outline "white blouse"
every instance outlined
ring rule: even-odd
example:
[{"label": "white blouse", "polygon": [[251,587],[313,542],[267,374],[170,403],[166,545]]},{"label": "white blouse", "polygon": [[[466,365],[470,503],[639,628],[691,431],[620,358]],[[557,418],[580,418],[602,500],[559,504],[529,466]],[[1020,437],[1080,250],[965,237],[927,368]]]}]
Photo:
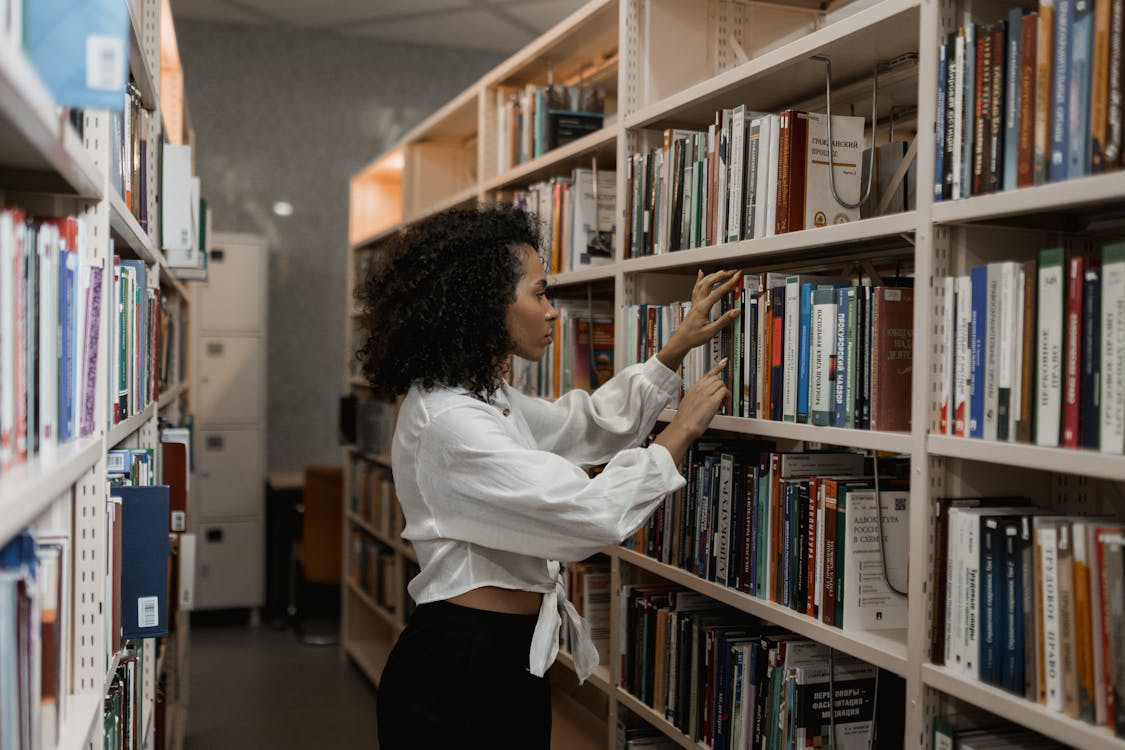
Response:
[{"label": "white blouse", "polygon": [[[392,448],[393,476],[406,524],[403,537],[412,542],[422,571],[408,585],[409,593],[418,604],[451,598],[484,585],[544,593],[529,655],[529,672],[542,677],[556,658],[563,616],[570,622],[578,680],[584,681],[600,663],[587,625],[567,599],[559,561],[580,561],[634,533],[666,496],[686,484],[669,452],[662,446],[637,447],[650,432],[661,410],[679,392],[680,378],[655,358],[622,370],[593,393],[573,390],[554,402],[527,396],[505,385],[488,404],[461,388],[441,387],[427,390],[412,386],[400,407]],[[592,480],[583,469],[609,461],[604,470]]]}]

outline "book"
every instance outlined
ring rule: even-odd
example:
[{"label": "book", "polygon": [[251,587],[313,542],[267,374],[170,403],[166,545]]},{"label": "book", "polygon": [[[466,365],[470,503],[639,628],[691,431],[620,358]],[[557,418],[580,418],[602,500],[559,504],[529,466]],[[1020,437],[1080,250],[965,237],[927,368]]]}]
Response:
[{"label": "book", "polygon": [[856,221],[859,217],[859,208],[846,208],[833,196],[829,173],[829,155],[833,166],[832,172],[837,196],[850,204],[858,204],[860,196],[861,159],[863,151],[864,118],[838,115],[832,117],[832,149],[829,153],[827,116],[811,112],[808,117],[808,148],[804,200],[804,228],[811,228]]},{"label": "book", "polygon": [[1039,0],[1039,15],[1037,29],[1034,148],[1033,152],[1034,184],[1038,185],[1050,181],[1051,175],[1053,139],[1051,134],[1053,107],[1052,87],[1054,83],[1053,68],[1055,61],[1055,31],[1056,27],[1055,12],[1056,0]]},{"label": "book", "polygon": [[1037,56],[1039,48],[1039,12],[1031,12],[1022,16],[1020,24],[1021,39],[1018,96],[1019,117],[1017,132],[1017,187],[1027,187],[1034,185],[1034,151],[1035,111],[1037,75]]},{"label": "book", "polygon": [[880,491],[877,507],[875,490],[852,489],[846,492],[847,513],[845,531],[842,599],[844,629],[865,631],[906,627],[906,597],[898,593],[905,591],[908,542],[907,525],[909,492],[896,490]]},{"label": "book", "polygon": [[167,608],[168,598],[168,554],[169,487],[165,486],[144,487],[116,487],[111,490],[111,495],[122,499],[121,597],[122,633],[123,638],[163,637],[168,634]]},{"label": "book", "polygon": [[1076,254],[1067,259],[1066,309],[1064,327],[1064,361],[1062,435],[1062,447],[1078,448],[1079,438],[1079,424],[1082,347],[1083,294],[1085,285],[1084,279],[1086,264],[1086,257]]},{"label": "book", "polygon": [[1063,333],[1064,299],[1065,291],[1063,269],[1064,253],[1060,248],[1040,251],[1038,271],[1038,298],[1036,347],[1037,357],[1036,376],[1035,443],[1042,446],[1058,446],[1061,432],[1062,411]]},{"label": "book", "polygon": [[1050,121],[1050,154],[1049,179],[1053,182],[1066,179],[1069,175],[1068,156],[1070,135],[1068,109],[1072,65],[1071,54],[1073,27],[1071,23],[1076,0],[1056,0],[1054,10],[1054,21]]},{"label": "book", "polygon": [[1100,343],[1100,390],[1099,447],[1102,452],[1120,454],[1125,452],[1125,343],[1121,340],[1125,332],[1125,244],[1115,243],[1104,246],[1102,253]]},{"label": "book", "polygon": [[870,429],[909,431],[911,422],[911,383],[913,368],[913,290],[908,288],[875,287],[873,291],[871,391],[872,395]]}]

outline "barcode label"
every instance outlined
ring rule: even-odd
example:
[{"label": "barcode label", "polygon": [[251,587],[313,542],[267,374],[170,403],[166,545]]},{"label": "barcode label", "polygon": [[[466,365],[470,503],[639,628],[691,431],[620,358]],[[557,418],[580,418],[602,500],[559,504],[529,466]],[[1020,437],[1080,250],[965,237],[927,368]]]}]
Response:
[{"label": "barcode label", "polygon": [[86,50],[86,87],[92,90],[105,91],[114,91],[123,90],[125,85],[125,53],[123,40],[113,36],[93,34],[87,37]]},{"label": "barcode label", "polygon": [[141,628],[153,628],[158,627],[159,623],[158,606],[158,597],[142,597],[138,598],[138,626]]}]

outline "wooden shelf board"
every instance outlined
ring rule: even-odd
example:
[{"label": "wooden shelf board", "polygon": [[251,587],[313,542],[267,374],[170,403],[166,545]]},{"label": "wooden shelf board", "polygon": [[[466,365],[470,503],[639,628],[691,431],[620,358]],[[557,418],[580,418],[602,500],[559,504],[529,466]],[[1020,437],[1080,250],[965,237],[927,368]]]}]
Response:
[{"label": "wooden shelf board", "polygon": [[919,49],[918,33],[920,0],[884,0],[877,4],[833,23],[645,107],[626,117],[625,126],[632,129],[681,124],[698,125],[711,122],[719,109],[745,104],[749,110],[776,112],[807,98],[821,95],[825,88],[825,66],[808,58],[815,53],[825,55],[833,60],[832,76],[837,90],[843,83],[869,78],[876,62],[890,60]]},{"label": "wooden shelf board", "polygon": [[693,271],[701,267],[715,267],[724,264],[732,268],[744,261],[762,260],[775,256],[791,255],[805,265],[816,259],[841,257],[849,254],[870,258],[874,247],[894,248],[911,246],[900,235],[913,234],[919,219],[915,210],[819,228],[808,229],[774,236],[627,259],[621,265],[624,273],[686,270]]},{"label": "wooden shelf board", "polygon": [[954,224],[992,221],[1014,223],[1027,219],[1041,226],[1057,225],[1057,219],[1062,213],[1076,209],[1092,209],[1098,206],[1119,209],[1125,192],[1125,170],[986,195],[934,203],[932,213],[933,221],[938,224]]},{"label": "wooden shelf board", "polygon": [[564,287],[595,282],[613,280],[616,274],[616,264],[608,264],[607,265],[591,267],[548,276],[548,288]]},{"label": "wooden shelf board", "polygon": [[400,223],[395,223],[351,245],[352,251],[359,251],[377,249],[387,239],[398,233],[404,226]]},{"label": "wooden shelf board", "polygon": [[376,603],[373,598],[361,589],[348,577],[348,589],[371,610],[395,630],[396,635],[405,627],[398,619],[396,614]]},{"label": "wooden shelf board", "polygon": [[604,750],[608,731],[607,721],[596,716],[568,695],[557,691],[553,691],[552,704],[551,746],[563,750]]},{"label": "wooden shelf board", "polygon": [[408,218],[405,223],[410,224],[416,223],[448,209],[456,207],[475,200],[479,191],[478,185],[474,184],[420,211]]},{"label": "wooden shelf board", "polygon": [[24,464],[15,466],[0,477],[0,546],[42,514],[53,501],[95,466],[104,453],[103,435],[96,434],[91,436],[71,441],[57,448],[53,457],[45,458],[40,456]]},{"label": "wooden shelf board", "polygon": [[[586,683],[591,685],[607,695],[612,695],[614,692],[611,682],[610,670],[607,664],[602,664],[597,667],[592,675],[587,679]],[[576,672],[573,656],[566,650],[560,649],[557,656],[557,662],[571,672]]]},{"label": "wooden shelf board", "polygon": [[179,384],[168,389],[165,393],[161,394],[158,400],[157,405],[158,410],[162,410],[166,408],[188,390],[186,382],[181,381]]},{"label": "wooden shelf board", "polygon": [[668,737],[687,750],[711,750],[707,744],[693,740],[682,732],[662,715],[645,704],[623,688],[617,687],[615,692],[618,702],[662,732]]},{"label": "wooden shelf board", "polygon": [[924,684],[997,715],[1006,721],[1010,721],[1072,746],[1083,748],[1125,749],[1125,738],[1116,737],[1111,729],[1086,723],[996,687],[954,673],[946,667],[939,667],[932,664],[922,664],[922,680]]},{"label": "wooden shelf board", "polygon": [[550,177],[568,174],[575,166],[591,166],[587,158],[597,153],[604,158],[608,157],[609,162],[599,163],[599,170],[608,168],[613,170],[616,159],[616,141],[621,132],[620,126],[614,123],[565,145],[548,152],[537,158],[518,165],[488,181],[482,187],[484,192],[498,191],[506,188],[523,187]]},{"label": "wooden shelf board", "polygon": [[[887,432],[850,429],[769,420],[724,416],[717,416],[712,419],[710,429],[764,437],[818,442],[834,445],[907,454],[911,452],[911,433]],[[668,423],[676,414],[675,410],[664,410],[658,420]]]},{"label": "wooden shelf board", "polygon": [[906,629],[863,632],[852,632],[833,627],[779,604],[750,596],[734,589],[701,579],[693,574],[636,552],[622,547],[613,549],[613,554],[623,561],[654,573],[665,579],[699,592],[724,604],[786,628],[794,632],[904,677],[908,672],[907,633]]},{"label": "wooden shelf board", "polygon": [[100,199],[105,181],[74,130],[66,119],[56,113],[54,100],[21,48],[6,40],[0,42],[0,187],[18,192],[46,193],[76,195],[83,198]]},{"label": "wooden shelf board", "polygon": [[1009,443],[969,438],[937,435],[928,435],[928,453],[933,456],[942,456],[1059,473],[1079,475],[1116,481],[1125,481],[1125,456],[1094,451],[1045,447],[1023,443]]},{"label": "wooden shelf board", "polygon": [[163,260],[162,253],[153,247],[148,235],[126,205],[123,199],[112,187],[107,193],[110,209],[110,228],[116,242],[115,249],[118,253],[128,252],[149,264],[160,264]]},{"label": "wooden shelf board", "polygon": [[479,81],[471,85],[416,126],[400,141],[405,144],[438,140],[459,140],[475,135],[478,128],[477,112],[481,93],[481,86]]},{"label": "wooden shelf board", "polygon": [[151,419],[156,408],[156,403],[150,403],[145,409],[112,427],[108,435],[106,443],[108,451],[118,447],[120,443],[140,429],[144,423]]},{"label": "wooden shelf board", "polygon": [[358,639],[345,641],[344,646],[345,651],[356,663],[376,687],[393,645],[393,639],[387,639]]},{"label": "wooden shelf board", "polygon": [[382,532],[377,530],[355,512],[348,511],[348,516],[351,521],[364,530],[380,542],[389,547],[397,551],[405,557],[413,562],[417,563],[417,556],[409,542],[405,540],[393,538]]}]

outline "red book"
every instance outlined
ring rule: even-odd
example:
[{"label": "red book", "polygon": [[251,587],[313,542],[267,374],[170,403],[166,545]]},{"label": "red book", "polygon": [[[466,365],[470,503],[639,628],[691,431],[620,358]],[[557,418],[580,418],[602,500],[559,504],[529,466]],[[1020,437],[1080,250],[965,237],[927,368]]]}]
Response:
[{"label": "red book", "polygon": [[907,431],[911,429],[911,404],[913,321],[913,288],[876,287],[873,291],[870,430]]},{"label": "red book", "polygon": [[799,231],[805,229],[805,209],[808,125],[808,112],[793,111],[790,121],[789,167],[788,208],[788,231]]},{"label": "red book", "polygon": [[837,482],[832,479],[825,480],[824,527],[825,551],[821,619],[826,625],[835,626],[836,578],[837,520]]},{"label": "red book", "polygon": [[162,482],[169,486],[169,532],[186,532],[187,490],[187,479],[188,475],[187,458],[187,447],[184,443],[165,442],[161,444],[162,454]]},{"label": "red book", "polygon": [[1069,448],[1077,448],[1079,443],[1079,431],[1083,302],[1084,276],[1087,260],[1082,255],[1073,255],[1068,262],[1064,350],[1063,435],[1062,446]]},{"label": "red book", "polygon": [[790,163],[792,122],[795,114],[793,110],[786,110],[780,114],[778,160],[778,170],[776,196],[775,229],[775,234],[779,235],[789,231]]}]

